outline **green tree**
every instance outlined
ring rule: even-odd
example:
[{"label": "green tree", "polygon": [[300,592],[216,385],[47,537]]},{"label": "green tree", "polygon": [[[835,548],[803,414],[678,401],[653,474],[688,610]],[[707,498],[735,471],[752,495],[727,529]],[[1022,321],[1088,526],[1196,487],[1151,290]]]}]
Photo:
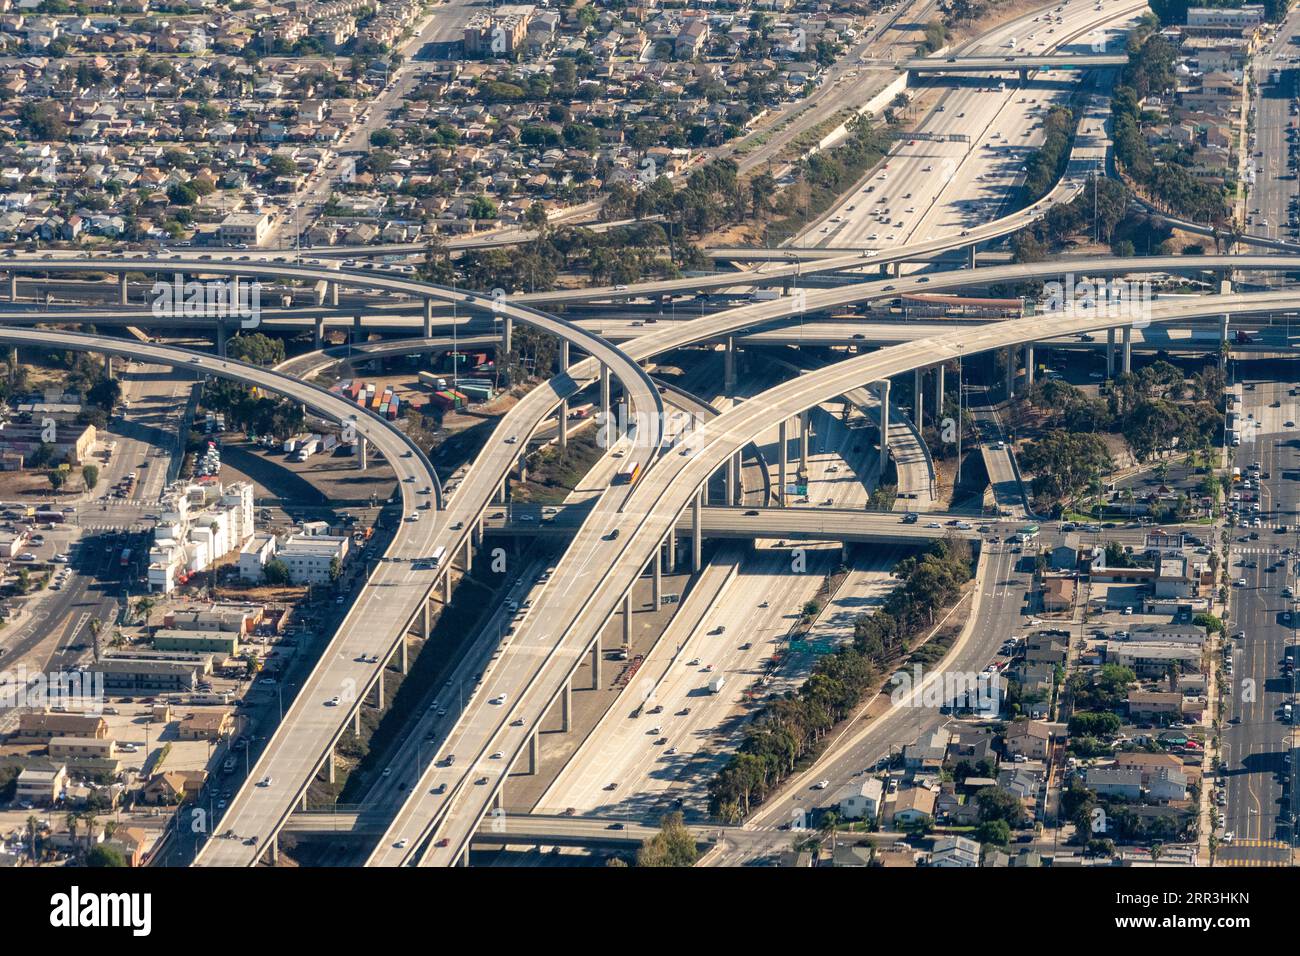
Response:
[{"label": "green tree", "polygon": [[85,861],[87,867],[106,868],[121,868],[126,866],[126,862],[122,852],[115,847],[103,844],[99,844],[92,848],[86,855]]},{"label": "green tree", "polygon": [[68,473],[63,466],[47,471],[47,477],[52,489],[55,493],[59,492],[67,482]]},{"label": "green tree", "polygon": [[87,464],[82,467],[81,472],[83,483],[87,491],[91,491],[97,486],[100,472],[98,467],[93,464]]},{"label": "green tree", "polygon": [[660,832],[643,843],[637,854],[637,867],[689,867],[694,865],[699,856],[695,837],[685,825],[681,814],[674,812],[662,817]]},{"label": "green tree", "polygon": [[982,822],[975,831],[975,838],[982,844],[992,844],[1004,847],[1009,844],[1011,836],[1011,829],[1004,819],[994,819]]},{"label": "green tree", "polygon": [[270,586],[287,586],[290,582],[290,574],[287,565],[279,559],[273,559],[264,566],[263,577],[265,583]]}]

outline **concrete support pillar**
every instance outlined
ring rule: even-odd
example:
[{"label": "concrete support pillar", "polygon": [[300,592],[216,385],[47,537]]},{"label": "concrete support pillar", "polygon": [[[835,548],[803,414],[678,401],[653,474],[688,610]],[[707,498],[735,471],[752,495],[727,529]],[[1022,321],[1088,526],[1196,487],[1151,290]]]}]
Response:
[{"label": "concrete support pillar", "polygon": [[505,314],[502,318],[502,342],[501,346],[503,356],[509,354],[512,349],[512,337],[513,321],[512,317]]},{"label": "concrete support pillar", "polygon": [[887,378],[882,380],[879,385],[879,393],[881,404],[880,451],[880,472],[882,477],[888,464],[889,450],[889,441],[888,437],[890,413],[890,401],[891,381]]},{"label": "concrete support pillar", "polygon": [[1132,326],[1124,326],[1122,336],[1122,369],[1125,374],[1131,373],[1132,363],[1132,344],[1131,340]]},{"label": "concrete support pillar", "polygon": [[358,453],[359,469],[363,471],[367,470],[368,464],[368,440],[361,436],[358,440]]},{"label": "concrete support pillar", "polygon": [[305,788],[300,797],[299,808],[302,812],[306,812],[308,808],[307,792]]},{"label": "concrete support pillar", "polygon": [[339,306],[340,298],[340,289],[338,281],[329,282],[329,292],[330,304],[335,307]]},{"label": "concrete support pillar", "polygon": [[976,264],[977,254],[975,245],[971,244],[968,248],[968,268],[972,270],[976,268]]},{"label": "concrete support pillar", "polygon": [[324,347],[324,333],[325,325],[323,317],[319,316],[314,321],[314,348],[318,350]]},{"label": "concrete support pillar", "polygon": [[561,695],[561,730],[566,733],[570,731],[571,727],[572,705],[572,686],[571,679],[566,679],[564,683]]},{"label": "concrete support pillar", "polygon": [[360,313],[353,316],[352,335],[352,341],[354,344],[364,341],[362,319]]},{"label": "concrete support pillar", "polygon": [[677,536],[675,530],[669,534],[667,540],[667,568],[670,574],[675,572],[677,563]]},{"label": "concrete support pillar", "polygon": [[1106,373],[1107,379],[1113,378],[1114,372],[1115,348],[1115,329],[1111,328],[1107,330],[1106,365]]},{"label": "concrete support pillar", "polygon": [[914,400],[913,415],[914,421],[918,429],[923,428],[924,408],[923,388],[924,382],[924,370],[919,368],[914,370],[913,383],[913,394]]},{"label": "concrete support pillar", "polygon": [[327,782],[333,785],[336,781],[335,750],[332,745],[328,752],[326,764],[327,774]]},{"label": "concrete support pillar", "polygon": [[217,351],[218,356],[223,357],[227,357],[227,330],[223,319],[217,317],[215,327]]},{"label": "concrete support pillar", "polygon": [[1220,342],[1221,346],[1227,345],[1229,340],[1229,315],[1225,313],[1221,316],[1220,323]]},{"label": "concrete support pillar", "polygon": [[114,377],[114,356],[110,354],[105,356],[105,374],[106,378],[111,379]]},{"label": "concrete support pillar", "polygon": [[779,435],[778,500],[781,506],[785,506],[786,502],[785,496],[786,492],[788,464],[788,419],[783,419],[779,425]]},{"label": "concrete support pillar", "polygon": [[538,735],[535,730],[529,737],[528,749],[529,767],[529,773],[534,775],[538,773],[539,769],[539,752]]},{"label": "concrete support pillar", "polygon": [[278,839],[278,833],[271,838],[268,850],[270,864],[277,865],[279,860]]},{"label": "concrete support pillar", "polygon": [[361,722],[361,708],[359,705],[353,713],[353,734],[359,737],[362,731]]},{"label": "concrete support pillar", "polygon": [[1024,345],[1024,358],[1026,373],[1026,386],[1029,387],[1033,385],[1035,381],[1035,363],[1034,346],[1031,342]]},{"label": "concrete support pillar", "polygon": [[726,506],[730,507],[736,504],[735,488],[736,482],[735,465],[735,461],[733,457],[728,457],[725,467],[725,479],[724,502]]},{"label": "concrete support pillar", "polygon": [[[119,274],[119,303],[123,306],[129,305],[129,288],[126,272]],[[14,289],[11,285],[11,302],[14,298]],[[15,275],[11,273],[11,279],[16,279]]]},{"label": "concrete support pillar", "polygon": [[518,479],[521,484],[527,481],[527,469],[526,458],[522,453],[518,462]]},{"label": "concrete support pillar", "polygon": [[631,597],[630,592],[623,597],[622,620],[622,636],[624,645],[630,645],[631,637]]},{"label": "concrete support pillar", "polygon": [[735,345],[733,336],[728,336],[725,345],[724,372],[724,394],[728,397],[732,397],[735,386]]},{"label": "concrete support pillar", "polygon": [[449,567],[443,578],[443,599],[444,605],[450,604],[452,593],[452,580],[451,569]]},{"label": "concrete support pillar", "polygon": [[375,687],[376,691],[376,708],[382,710],[385,705],[385,668],[381,667]]},{"label": "concrete support pillar", "polygon": [[[567,449],[568,433],[568,401],[566,397],[560,403],[558,415],[558,443],[561,450]],[[567,371],[570,359],[570,344],[568,340],[561,340],[560,359],[560,373]]]},{"label": "concrete support pillar", "polygon": [[800,452],[801,470],[806,475],[808,468],[808,457],[810,426],[810,411],[806,410],[800,413]]},{"label": "concrete support pillar", "polygon": [[1014,347],[1010,347],[1005,350],[1004,354],[1006,363],[1005,380],[1005,391],[1008,399],[1014,397],[1015,387],[1015,378],[1016,366],[1015,351]]},{"label": "concrete support pillar", "polygon": [[423,301],[423,337],[428,338],[432,337],[433,302],[431,298],[425,298]]},{"label": "concrete support pillar", "polygon": [[662,544],[657,548],[652,562],[653,576],[652,601],[654,609],[658,609],[661,603],[662,593],[662,576],[663,564]]},{"label": "concrete support pillar", "polygon": [[944,414],[945,406],[945,384],[944,380],[945,372],[945,366],[940,364],[935,367],[935,405],[934,416],[936,427],[941,427],[940,424]]},{"label": "concrete support pillar", "polygon": [[504,479],[498,487],[496,497],[496,504],[504,504],[506,500],[506,483]]},{"label": "concrete support pillar", "polygon": [[[399,642],[400,670],[403,675],[409,674],[409,651],[407,642],[404,634]],[[428,612],[426,603],[421,615],[424,619],[425,631],[425,635],[427,638]]]},{"label": "concrete support pillar", "polygon": [[592,660],[591,664],[592,670],[592,690],[600,690],[602,679],[601,673],[602,663],[602,651],[599,636],[597,638],[593,644],[591,650]]},{"label": "concrete support pillar", "polygon": [[692,573],[698,573],[702,567],[702,488],[695,496],[692,509]]},{"label": "concrete support pillar", "polygon": [[606,428],[608,426],[610,407],[610,372],[608,366],[602,364],[600,372],[600,405],[606,424]]}]

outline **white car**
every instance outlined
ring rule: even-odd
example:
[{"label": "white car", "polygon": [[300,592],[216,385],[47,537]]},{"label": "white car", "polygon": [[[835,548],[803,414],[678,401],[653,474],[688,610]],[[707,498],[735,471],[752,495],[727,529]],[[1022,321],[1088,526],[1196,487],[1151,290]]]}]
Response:
[{"label": "white car", "polygon": [[826,790],[829,786],[829,780],[825,779],[821,779],[814,785],[814,789],[821,790]]},{"label": "white car", "polygon": [[496,697],[492,698],[490,702],[491,704],[500,706],[505,704],[507,699],[507,694],[501,694]]},{"label": "white car", "polygon": [[331,707],[335,707],[339,705],[340,701],[340,697],[335,696],[325,702],[325,706]]}]

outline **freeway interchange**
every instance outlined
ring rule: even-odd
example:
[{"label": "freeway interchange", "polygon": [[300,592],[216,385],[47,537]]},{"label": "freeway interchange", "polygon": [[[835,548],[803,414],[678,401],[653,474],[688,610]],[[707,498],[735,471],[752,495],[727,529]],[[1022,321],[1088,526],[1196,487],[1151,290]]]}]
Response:
[{"label": "freeway interchange", "polygon": [[[1014,625],[1027,584],[1009,548],[993,547],[963,514],[930,510],[917,522],[896,513],[867,514],[858,507],[718,507],[705,502],[709,482],[752,448],[781,443],[782,479],[788,427],[847,395],[873,387],[889,416],[888,382],[989,353],[1006,354],[1013,370],[1016,349],[1067,342],[1081,349],[1120,345],[1127,372],[1134,343],[1134,317],[1096,310],[975,324],[944,322],[862,332],[820,332],[806,315],[903,296],[1053,279],[1063,272],[1059,261],[946,270],[928,264],[930,257],[1002,239],[1072,199],[1108,164],[1107,100],[1094,88],[1065,175],[1047,195],[1023,209],[1005,211],[1021,180],[1017,164],[1057,89],[1040,101],[1012,90],[957,85],[930,115],[931,132],[979,137],[973,148],[919,140],[901,145],[879,172],[821,217],[787,250],[754,251],[755,268],[678,279],[501,297],[453,290],[386,272],[248,253],[227,257],[45,254],[0,259],[0,271],[28,274],[119,273],[147,273],[318,281],[367,293],[396,293],[416,304],[410,330],[423,335],[360,347],[374,356],[445,348],[458,340],[434,335],[433,305],[454,303],[493,322],[493,337],[461,338],[460,343],[509,342],[511,323],[527,324],[564,342],[559,372],[527,393],[502,417],[450,500],[423,450],[386,422],[304,381],[339,356],[337,349],[309,353],[277,373],[224,358],[225,322],[214,320],[219,355],[39,328],[0,328],[0,342],[128,355],[261,387],[302,402],[325,417],[352,427],[395,468],[404,521],[279,724],[195,865],[246,866],[262,863],[335,746],[409,630],[428,635],[431,605],[451,601],[451,570],[495,533],[552,536],[564,549],[521,626],[501,648],[477,647],[458,679],[482,667],[459,714],[413,728],[399,754],[404,791],[390,786],[376,799],[384,811],[367,822],[369,866],[453,866],[465,862],[480,829],[501,807],[507,780],[522,763],[535,764],[541,725],[558,708],[568,725],[574,679],[612,619],[631,614],[631,594],[647,568],[658,578],[664,549],[686,540],[694,573],[702,573],[701,539],[861,542],[901,550],[950,535],[984,542],[971,617],[980,632],[1005,633]],[[621,385],[637,425],[605,449],[600,467],[613,474],[616,458],[634,458],[644,465],[636,480],[548,513],[514,506],[494,513],[492,501],[543,428],[565,435],[569,399],[597,385],[603,411],[612,409],[612,382]],[[742,397],[728,394],[686,434],[664,427],[672,397],[653,381],[645,366],[687,345],[722,343],[730,370],[737,337],[758,347],[775,329],[786,334],[773,345],[878,345]],[[959,56],[905,63],[914,73],[990,74],[1065,68],[1109,72],[1127,58],[1082,53],[1098,31],[1113,45],[1144,6],[1118,2],[1095,10],[1075,0],[1055,38],[1037,36],[1034,49],[994,54],[1023,22],[1004,26]],[[612,336],[540,309],[778,284],[789,294]],[[752,827],[772,826],[808,805],[807,780],[824,775],[842,782],[941,721],[898,710],[838,748],[751,819]],[[1166,326],[1208,321],[1212,330],[1188,346],[1206,353],[1228,344],[1229,321],[1292,309],[1295,293],[1281,287],[1154,302],[1138,327],[1160,342]],[[1070,268],[1086,276],[1283,274],[1300,270],[1300,258],[1283,250],[1266,254],[1080,258]],[[1291,835],[1268,826],[1269,809],[1283,799],[1283,769],[1269,758],[1270,786],[1253,771],[1230,776],[1226,798],[1237,837],[1261,842],[1279,860]],[[1274,609],[1259,575],[1244,591],[1235,623],[1268,638],[1249,647],[1243,666],[1267,680],[1288,636],[1268,623]],[[1225,735],[1229,761],[1245,764],[1274,752],[1283,692],[1270,684],[1270,693]],[[977,671],[990,659],[988,641],[968,630],[951,652],[954,667]],[[595,772],[584,772],[580,750],[557,792],[590,790]],[[95,310],[44,313],[18,321],[93,322]],[[546,820],[557,844],[599,828]],[[1283,473],[1289,443],[1278,439],[1267,460]],[[798,288],[803,277],[825,274],[843,284]],[[442,547],[450,558],[434,568],[425,559]],[[1278,489],[1277,515],[1297,509]],[[993,521],[992,530],[1008,536],[1017,524]],[[556,813],[562,798],[553,794],[543,810]],[[892,436],[881,441],[882,476]],[[641,839],[640,825],[614,842]],[[724,846],[714,859],[739,863]],[[776,559],[762,575],[781,578]],[[749,854],[754,840],[735,840]]]}]

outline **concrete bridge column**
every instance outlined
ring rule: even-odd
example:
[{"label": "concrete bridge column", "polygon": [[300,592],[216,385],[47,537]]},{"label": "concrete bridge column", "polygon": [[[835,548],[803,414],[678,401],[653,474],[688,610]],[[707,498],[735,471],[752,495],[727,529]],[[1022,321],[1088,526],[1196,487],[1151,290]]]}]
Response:
[{"label": "concrete bridge column", "polygon": [[881,404],[880,449],[880,470],[882,477],[888,464],[889,450],[889,443],[888,434],[890,411],[890,401],[891,381],[887,378],[882,380],[879,385],[879,393]]},{"label": "concrete bridge column", "polygon": [[1219,272],[1219,293],[1223,295],[1229,295],[1233,293],[1232,273],[1232,269],[1226,269]]},{"label": "concrete bridge column", "polygon": [[674,524],[673,530],[667,535],[667,569],[669,573],[675,572],[677,563],[677,542],[676,525]]},{"label": "concrete bridge column", "polygon": [[318,350],[324,347],[324,331],[325,325],[323,316],[317,316],[314,321],[314,348]]},{"label": "concrete bridge column", "polygon": [[361,709],[359,705],[353,713],[353,734],[359,737],[362,731],[361,724]]},{"label": "concrete bridge column", "polygon": [[630,645],[631,637],[631,597],[630,592],[623,597],[622,616],[622,639],[624,645]]},{"label": "concrete bridge column", "polygon": [[608,366],[602,364],[600,374],[600,397],[601,411],[604,416],[603,420],[608,428],[610,405],[610,372]]},{"label": "concrete bridge column", "polygon": [[743,459],[743,451],[739,450],[734,453],[733,458],[734,463],[733,468],[735,491],[736,504],[744,505]]},{"label": "concrete bridge column", "polygon": [[779,425],[779,442],[778,494],[777,499],[781,506],[786,505],[785,494],[788,466],[788,419],[783,419]]},{"label": "concrete bridge column", "polygon": [[561,694],[561,731],[565,733],[571,731],[572,693],[572,684],[571,679],[566,679],[563,686]]},{"label": "concrete bridge column", "polygon": [[336,280],[329,283],[329,292],[330,304],[335,307],[339,306],[340,297],[339,284]]},{"label": "concrete bridge column", "polygon": [[944,398],[944,383],[945,367],[942,363],[935,367],[935,405],[934,418],[936,423],[936,427],[940,427],[940,423],[944,414],[945,405]]},{"label": "concrete bridge column", "polygon": [[513,318],[507,314],[502,317],[502,355],[508,355],[512,350],[512,340]]},{"label": "concrete bridge column", "polygon": [[112,379],[114,376],[114,356],[110,354],[105,356],[105,375],[107,379]]},{"label": "concrete bridge column", "polygon": [[423,337],[428,338],[432,337],[433,300],[426,297],[423,301]]},{"label": "concrete bridge column", "polygon": [[924,373],[923,369],[919,368],[914,370],[913,383],[913,418],[918,429],[923,428],[924,402],[923,395]]},{"label": "concrete bridge column", "polygon": [[[127,278],[127,274],[124,272],[119,275],[119,301],[121,305],[125,306],[129,304],[129,290]],[[14,297],[11,289],[11,302]]]},{"label": "concrete bridge column", "polygon": [[215,325],[216,335],[217,355],[223,358],[227,356],[227,330],[223,319],[218,318]]},{"label": "concrete bridge column", "polygon": [[1221,316],[1220,329],[1220,368],[1226,368],[1229,348],[1229,322],[1230,316],[1226,313]]},{"label": "concrete bridge column", "polygon": [[1106,366],[1106,374],[1108,380],[1113,377],[1114,371],[1115,347],[1115,329],[1110,327],[1107,331]]},{"label": "concrete bridge column", "polygon": [[[409,654],[408,645],[404,634],[399,642],[400,671],[404,675],[409,674]],[[422,614],[424,629],[424,634],[427,638],[428,616],[427,603],[423,609]]]},{"label": "concrete bridge column", "polygon": [[593,644],[591,650],[592,662],[591,660],[592,672],[592,690],[600,690],[601,686],[601,660],[602,662],[601,648],[599,636],[597,638]]},{"label": "concrete bridge column", "polygon": [[1006,369],[1005,374],[1005,391],[1008,399],[1014,397],[1014,391],[1016,367],[1016,355],[1014,347],[1010,347],[1005,350]]},{"label": "concrete bridge column", "polygon": [[278,833],[271,838],[268,850],[269,860],[272,865],[277,865],[279,860],[278,839]]},{"label": "concrete bridge column", "polygon": [[336,781],[335,749],[332,745],[327,753],[326,770],[327,782],[333,785]]},{"label": "concrete bridge column", "polygon": [[385,705],[385,667],[381,667],[375,687],[376,695],[375,707],[381,711]]},{"label": "concrete bridge column", "polygon": [[725,467],[725,481],[724,502],[726,506],[730,507],[736,505],[735,490],[735,462],[733,457],[728,457]]},{"label": "concrete bridge column", "polygon": [[702,489],[697,491],[692,508],[692,573],[698,573],[702,567]]},{"label": "concrete bridge column", "polygon": [[726,397],[732,397],[735,386],[735,348],[733,336],[728,336],[725,345],[724,370],[724,393]]},{"label": "concrete bridge column", "polygon": [[525,455],[521,454],[518,463],[518,479],[521,484],[527,481],[527,467]]},{"label": "concrete bridge column", "polygon": [[444,593],[443,602],[445,606],[451,602],[452,580],[451,571],[449,567],[443,578],[443,587]]},{"label": "concrete bridge column", "polygon": [[[559,409],[558,432],[559,447],[562,451],[567,448],[567,440],[568,428],[567,424],[568,414],[568,401],[566,397],[561,401]],[[562,339],[560,345],[559,372],[563,373],[567,371],[570,363],[570,342],[566,339]]]},{"label": "concrete bridge column", "polygon": [[968,247],[967,254],[968,269],[975,269],[977,264],[977,255],[976,246],[973,244]]},{"label": "concrete bridge column", "polygon": [[364,437],[360,437],[358,446],[359,456],[359,469],[363,471],[367,470],[368,464],[368,441]]},{"label": "concrete bridge column", "polygon": [[364,341],[363,336],[362,317],[359,313],[353,316],[352,337],[353,344]]},{"label": "concrete bridge column", "polygon": [[656,550],[652,563],[653,567],[653,584],[652,595],[654,608],[656,609],[660,606],[662,594],[663,547],[662,542]]},{"label": "concrete bridge column", "polygon": [[810,423],[810,411],[806,410],[800,413],[800,447],[801,469],[806,474],[808,467],[808,458]]},{"label": "concrete bridge column", "polygon": [[1035,364],[1034,347],[1032,343],[1026,343],[1024,346],[1024,358],[1026,373],[1026,387],[1032,387],[1035,381]]},{"label": "concrete bridge column", "polygon": [[529,765],[529,774],[534,775],[538,773],[539,767],[539,758],[538,735],[535,730],[529,737],[528,751]]},{"label": "concrete bridge column", "polygon": [[1126,374],[1131,373],[1132,363],[1132,344],[1131,340],[1132,326],[1124,326],[1122,336],[1122,371]]}]

